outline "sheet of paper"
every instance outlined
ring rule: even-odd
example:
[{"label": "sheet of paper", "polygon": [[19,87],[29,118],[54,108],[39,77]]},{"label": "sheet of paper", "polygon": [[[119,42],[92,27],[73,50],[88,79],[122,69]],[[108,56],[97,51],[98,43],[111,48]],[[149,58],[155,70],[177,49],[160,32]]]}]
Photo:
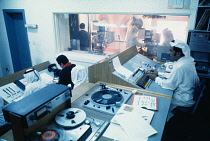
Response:
[{"label": "sheet of paper", "polygon": [[135,141],[148,141],[148,138],[139,138],[137,139],[129,138],[129,134],[128,136],[127,134],[124,130],[119,124],[112,123],[111,122],[109,126],[103,135],[105,137],[110,138],[115,140],[124,141],[132,141],[130,140]]},{"label": "sheet of paper", "polygon": [[149,122],[142,117],[139,112],[141,112],[138,110],[140,110],[138,106],[133,106],[125,104],[124,103],[112,119],[111,122],[112,123],[114,123],[121,127],[130,140],[140,139],[145,140],[150,136],[156,133],[158,132],[149,124]]},{"label": "sheet of paper", "polygon": [[105,137],[106,137],[117,140],[122,141],[126,141],[130,140],[128,138],[128,136],[123,129],[119,124],[111,123],[110,124],[103,135]]},{"label": "sheet of paper", "polygon": [[173,3],[173,7],[176,8],[183,8],[184,4],[184,0],[174,0]]},{"label": "sheet of paper", "polygon": [[133,102],[132,106],[133,105],[139,105],[140,107],[144,107],[148,109],[157,110],[158,110],[158,106],[157,97],[151,96],[138,95],[134,95]]},{"label": "sheet of paper", "polygon": [[46,73],[41,73],[40,76],[43,81],[47,84],[51,84],[53,81],[53,77],[49,75]]},{"label": "sheet of paper", "polygon": [[122,114],[122,115],[119,116],[118,122],[120,125],[125,131],[129,136],[129,138],[131,138],[133,140],[141,138],[147,138],[152,135],[156,133],[157,133],[151,125],[146,121],[142,118],[137,117],[137,115],[133,114],[126,114],[126,116]]},{"label": "sheet of paper", "polygon": [[121,65],[120,61],[118,57],[116,57],[111,61],[113,61],[113,65],[115,70],[119,73],[127,78],[128,78],[134,73],[132,72]]},{"label": "sheet of paper", "polygon": [[142,107],[136,107],[138,108],[139,116],[141,117],[149,123],[151,123],[152,119],[154,115],[154,111],[149,110],[141,108]]}]

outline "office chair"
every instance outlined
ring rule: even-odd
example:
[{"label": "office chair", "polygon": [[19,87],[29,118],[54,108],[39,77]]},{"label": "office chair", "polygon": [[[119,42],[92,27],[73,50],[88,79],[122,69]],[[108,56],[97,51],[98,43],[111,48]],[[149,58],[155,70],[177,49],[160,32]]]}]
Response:
[{"label": "office chair", "polygon": [[203,79],[200,83],[198,87],[196,88],[195,88],[193,100],[195,101],[195,104],[191,107],[181,107],[179,106],[175,108],[175,112],[178,111],[179,111],[191,114],[192,115],[194,115],[197,111],[200,101],[203,96],[203,92],[205,88],[205,79]]}]

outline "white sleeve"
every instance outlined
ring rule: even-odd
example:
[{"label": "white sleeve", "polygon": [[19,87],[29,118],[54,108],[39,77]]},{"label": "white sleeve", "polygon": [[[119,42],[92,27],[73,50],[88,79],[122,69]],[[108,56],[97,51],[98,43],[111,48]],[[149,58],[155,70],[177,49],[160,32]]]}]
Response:
[{"label": "white sleeve", "polygon": [[169,73],[169,75],[167,79],[163,79],[159,77],[156,77],[155,82],[163,88],[173,90],[175,90],[180,83],[180,82],[182,78],[181,76],[182,72],[180,71],[181,69],[177,70],[172,72],[174,73]]},{"label": "white sleeve", "polygon": [[158,74],[160,77],[169,78],[170,74],[171,73],[168,73],[158,72]]},{"label": "white sleeve", "polygon": [[34,89],[32,84],[27,84],[29,85],[26,85],[24,93],[22,96],[23,98],[31,94],[33,90]]}]

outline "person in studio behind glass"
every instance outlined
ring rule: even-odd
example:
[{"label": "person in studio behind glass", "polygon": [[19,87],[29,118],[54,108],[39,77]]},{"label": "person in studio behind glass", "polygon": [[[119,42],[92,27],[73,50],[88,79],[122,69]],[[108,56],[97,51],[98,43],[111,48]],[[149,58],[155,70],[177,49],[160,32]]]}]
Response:
[{"label": "person in studio behind glass", "polygon": [[82,30],[79,31],[77,37],[79,41],[80,39],[80,50],[84,51],[88,51],[88,50],[90,46],[90,34],[86,31],[85,30],[85,25],[86,24],[82,23],[80,25],[80,29]]},{"label": "person in studio behind glass", "polygon": [[64,55],[59,55],[56,59],[57,62],[60,66],[62,68],[58,74],[59,78],[59,80],[57,84],[61,84],[69,86],[68,85],[70,84],[71,85],[71,89],[75,88],[74,87],[74,83],[72,82],[71,73],[72,69],[76,66],[75,64],[71,64],[71,62],[69,62],[68,58]]}]

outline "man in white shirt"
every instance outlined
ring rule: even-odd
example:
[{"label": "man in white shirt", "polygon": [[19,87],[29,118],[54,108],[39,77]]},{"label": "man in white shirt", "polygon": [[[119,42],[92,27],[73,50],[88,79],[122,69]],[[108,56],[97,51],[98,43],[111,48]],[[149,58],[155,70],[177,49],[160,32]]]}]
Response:
[{"label": "man in white shirt", "polygon": [[33,93],[46,86],[47,84],[41,79],[40,74],[36,70],[32,68],[32,69],[25,70],[27,71],[24,74],[24,78],[27,84],[26,85],[24,93],[22,97],[22,98],[27,96],[31,94],[32,93]]},{"label": "man in white shirt", "polygon": [[186,107],[191,107],[195,102],[193,99],[193,95],[195,87],[199,85],[199,79],[196,72],[194,59],[190,56],[190,49],[188,45],[185,42],[177,40],[174,40],[170,42],[171,47],[170,48],[170,55],[171,61],[174,61],[173,66],[173,68],[170,73],[163,73],[159,72],[156,70],[150,70],[148,75],[151,79],[155,80],[155,82],[163,88],[172,90],[174,91],[169,112],[168,119],[174,115],[170,112],[177,106]]}]

